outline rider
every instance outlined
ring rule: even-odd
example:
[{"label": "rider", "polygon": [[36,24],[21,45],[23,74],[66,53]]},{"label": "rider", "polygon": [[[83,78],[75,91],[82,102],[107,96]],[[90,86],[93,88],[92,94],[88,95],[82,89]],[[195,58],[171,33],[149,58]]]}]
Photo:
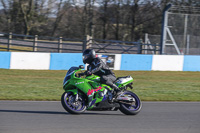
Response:
[{"label": "rider", "polygon": [[100,76],[100,79],[101,83],[105,84],[113,88],[116,92],[120,91],[120,89],[113,83],[116,79],[115,75],[114,74],[104,62],[98,57],[96,57],[95,51],[92,49],[86,49],[85,51],[84,49],[83,56],[83,63],[86,64],[86,63],[89,64],[87,68],[86,74],[89,75],[94,74]]}]

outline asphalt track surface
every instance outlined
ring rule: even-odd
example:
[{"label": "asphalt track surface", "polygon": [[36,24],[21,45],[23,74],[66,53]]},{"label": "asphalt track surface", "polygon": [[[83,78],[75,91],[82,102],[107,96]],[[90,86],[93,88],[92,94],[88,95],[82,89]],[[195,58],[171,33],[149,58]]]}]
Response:
[{"label": "asphalt track surface", "polygon": [[73,115],[69,114],[64,110],[59,102],[40,102],[18,101],[0,101],[0,133],[200,133],[200,102],[143,102],[143,107],[141,111],[138,115],[132,116],[128,116],[123,114],[119,111],[87,111],[83,114],[79,115]]}]

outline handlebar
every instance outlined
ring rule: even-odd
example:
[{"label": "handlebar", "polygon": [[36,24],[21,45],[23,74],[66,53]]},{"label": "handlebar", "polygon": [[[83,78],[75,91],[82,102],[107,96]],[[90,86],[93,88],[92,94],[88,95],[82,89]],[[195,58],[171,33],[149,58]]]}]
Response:
[{"label": "handlebar", "polygon": [[78,77],[84,76],[86,74],[84,73],[80,73],[79,72]]},{"label": "handlebar", "polygon": [[90,71],[88,74],[88,71],[83,72],[85,73],[79,73],[78,76],[80,77],[85,75],[88,76],[92,75],[92,73]]}]

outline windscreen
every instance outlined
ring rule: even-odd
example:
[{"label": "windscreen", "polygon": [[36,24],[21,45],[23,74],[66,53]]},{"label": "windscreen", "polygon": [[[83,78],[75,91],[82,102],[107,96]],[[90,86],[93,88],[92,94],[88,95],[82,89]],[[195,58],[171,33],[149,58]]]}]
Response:
[{"label": "windscreen", "polygon": [[77,67],[71,67],[68,71],[66,75],[68,75],[75,70],[76,70],[80,69]]},{"label": "windscreen", "polygon": [[71,67],[68,71],[64,79],[63,84],[64,86],[71,77],[71,73],[72,74],[74,70],[78,70],[80,68],[76,67]]}]

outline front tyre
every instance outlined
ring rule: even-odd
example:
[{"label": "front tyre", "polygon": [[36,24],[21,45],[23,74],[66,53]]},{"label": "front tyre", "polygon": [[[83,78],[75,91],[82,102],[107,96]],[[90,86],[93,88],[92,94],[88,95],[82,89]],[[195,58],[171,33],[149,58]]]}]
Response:
[{"label": "front tyre", "polygon": [[77,102],[75,99],[76,99],[76,95],[75,95],[71,92],[64,92],[61,98],[61,103],[64,109],[70,113],[73,114],[78,114],[83,113],[86,109],[85,101],[83,97],[80,95],[79,94]]},{"label": "front tyre", "polygon": [[124,103],[120,103],[120,107],[119,110],[123,113],[127,115],[135,115],[139,113],[141,109],[142,105],[142,104],[138,96],[134,93],[130,91],[126,91],[122,94],[125,95],[126,97],[126,95],[133,98],[135,102],[133,103],[135,104],[130,104],[132,105]]}]

